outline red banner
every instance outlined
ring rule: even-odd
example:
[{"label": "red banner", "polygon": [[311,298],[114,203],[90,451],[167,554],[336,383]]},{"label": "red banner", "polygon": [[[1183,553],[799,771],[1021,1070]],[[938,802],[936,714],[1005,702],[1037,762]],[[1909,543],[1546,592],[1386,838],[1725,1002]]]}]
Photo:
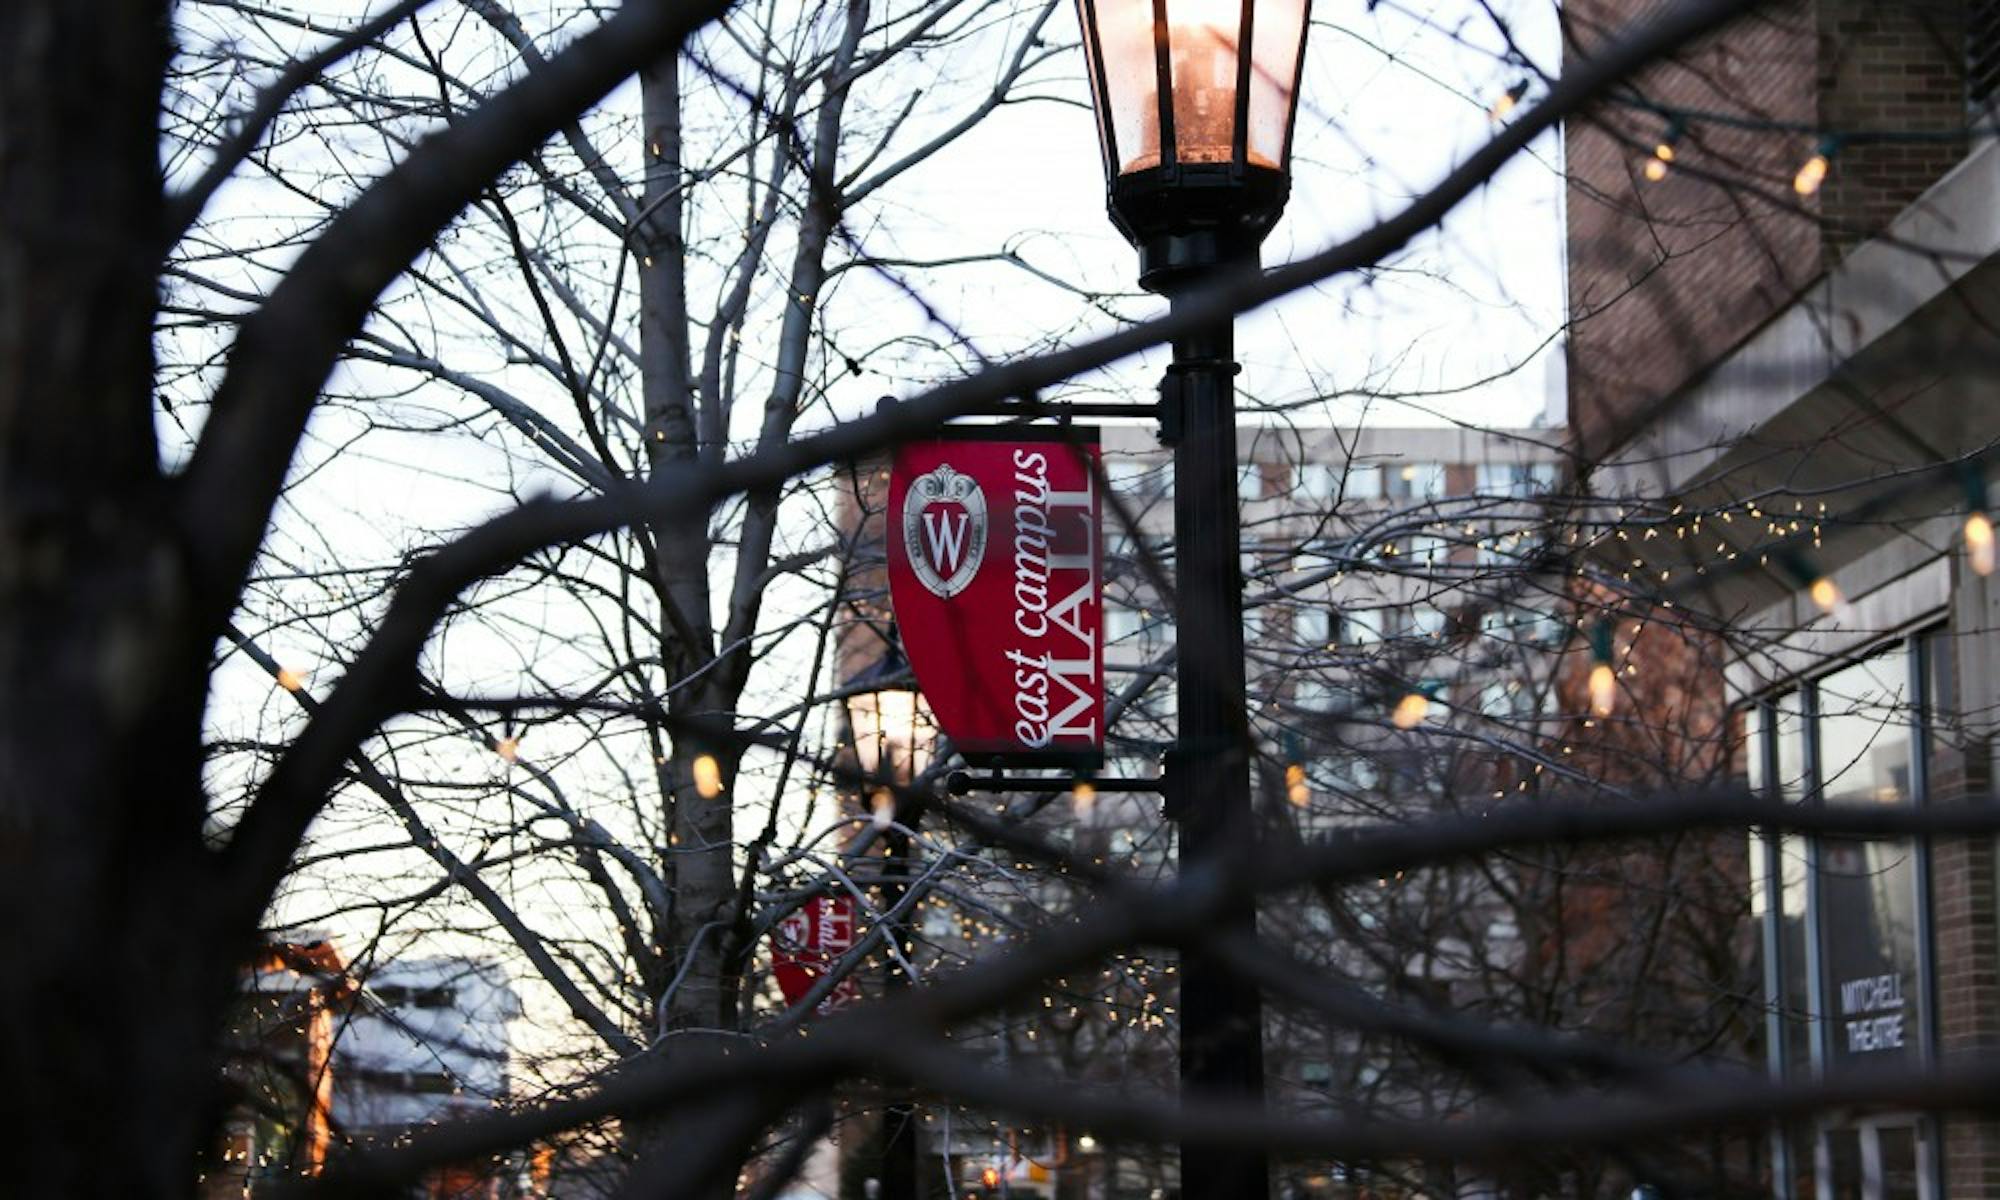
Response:
[{"label": "red banner", "polygon": [[890,484],[886,539],[891,599],[903,648],[940,728],[971,764],[1094,767],[1102,763],[1104,739],[1099,463],[1097,431],[1072,427],[954,429],[938,440],[905,444],[896,453]]},{"label": "red banner", "polygon": [[[855,944],[855,901],[849,894],[817,897],[789,914],[772,933],[773,970],[787,1004],[796,1005]],[[847,1003],[858,995],[858,985],[851,972],[824,997],[815,1010],[824,1013]]]}]

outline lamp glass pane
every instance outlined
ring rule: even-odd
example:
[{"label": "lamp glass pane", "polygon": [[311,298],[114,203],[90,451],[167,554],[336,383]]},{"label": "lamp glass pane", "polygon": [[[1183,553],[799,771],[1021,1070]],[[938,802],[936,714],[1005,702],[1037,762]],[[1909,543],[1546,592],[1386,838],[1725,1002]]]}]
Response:
[{"label": "lamp glass pane", "polygon": [[1088,0],[1079,0],[1076,7],[1079,23],[1085,35],[1082,40],[1086,63],[1086,74],[1091,93],[1092,105],[1097,124],[1100,150],[1105,160],[1108,173],[1115,174],[1117,169],[1109,124],[1109,101],[1100,88],[1099,62],[1096,39],[1091,30],[1092,8]]},{"label": "lamp glass pane", "polygon": [[1240,25],[1243,11],[1241,0],[1169,0],[1166,6],[1172,77],[1176,161],[1183,163],[1226,163],[1232,161]]},{"label": "lamp glass pane", "polygon": [[1247,139],[1247,160],[1251,165],[1279,169],[1287,159],[1290,117],[1299,76],[1303,29],[1309,0],[1261,0],[1257,3],[1252,35],[1253,62],[1251,67]]},{"label": "lamp glass pane", "polygon": [[1095,39],[1103,56],[1108,120],[1103,121],[1113,136],[1113,149],[1119,174],[1160,166],[1157,62],[1153,40],[1154,24],[1151,0],[1094,0],[1097,30]]}]

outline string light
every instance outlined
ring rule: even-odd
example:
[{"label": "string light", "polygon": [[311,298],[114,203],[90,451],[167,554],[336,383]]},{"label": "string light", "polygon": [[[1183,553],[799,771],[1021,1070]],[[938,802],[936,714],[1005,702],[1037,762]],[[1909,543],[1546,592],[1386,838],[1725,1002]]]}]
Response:
[{"label": "string light", "polygon": [[879,831],[888,829],[893,822],[895,811],[895,803],[892,794],[886,789],[876,790],[871,799],[871,823],[875,829]]},{"label": "string light", "polygon": [[714,756],[705,753],[696,757],[693,763],[692,774],[697,792],[703,799],[713,799],[721,795],[724,789],[720,765]]},{"label": "string light", "polygon": [[276,674],[276,683],[283,690],[294,693],[300,692],[305,686],[302,676],[288,667],[280,667]]},{"label": "string light", "polygon": [[1837,139],[1829,137],[1820,142],[1815,152],[1799,169],[1793,181],[1794,191],[1802,197],[1808,197],[1817,193],[1827,177],[1833,156],[1838,152],[1839,146]]},{"label": "string light", "polygon": [[1071,792],[1074,814],[1079,819],[1087,819],[1093,811],[1097,793],[1095,787],[1087,780],[1077,780],[1073,786]]},{"label": "string light", "polygon": [[493,747],[494,753],[507,762],[511,764],[518,761],[519,739],[512,736],[508,736],[496,740]]},{"label": "string light", "polygon": [[1669,124],[1643,169],[1645,178],[1655,183],[1665,178],[1676,158],[1676,146],[1685,130],[1685,121],[1676,117]]},{"label": "string light", "polygon": [[1285,773],[1288,801],[1296,807],[1305,808],[1310,804],[1311,795],[1304,764],[1293,761],[1286,766]]},{"label": "string light", "polygon": [[1594,715],[1601,718],[1610,716],[1615,708],[1617,679],[1613,667],[1608,663],[1599,662],[1593,666],[1588,682],[1591,707]]},{"label": "string light", "polygon": [[1813,580],[1808,589],[1809,595],[1815,605],[1828,614],[1837,614],[1845,607],[1845,600],[1839,588],[1830,577],[1821,576]]},{"label": "string light", "polygon": [[1525,95],[1530,85],[1528,79],[1522,78],[1506,90],[1493,104],[1489,110],[1489,117],[1495,121],[1502,121],[1513,112]]},{"label": "string light", "polygon": [[1588,681],[1588,687],[1591,709],[1594,715],[1601,718],[1610,716],[1615,708],[1617,677],[1612,661],[1613,626],[1608,619],[1600,619],[1591,629],[1590,640],[1594,663]]},{"label": "string light", "polygon": [[1968,515],[1964,527],[1964,532],[1968,561],[1975,573],[1983,578],[1994,573],[1996,563],[1995,531],[1993,524],[1984,512],[1976,510]]},{"label": "string light", "polygon": [[1424,721],[1428,715],[1430,704],[1428,697],[1421,692],[1411,692],[1400,699],[1392,713],[1391,720],[1395,728],[1406,731],[1413,729]]}]

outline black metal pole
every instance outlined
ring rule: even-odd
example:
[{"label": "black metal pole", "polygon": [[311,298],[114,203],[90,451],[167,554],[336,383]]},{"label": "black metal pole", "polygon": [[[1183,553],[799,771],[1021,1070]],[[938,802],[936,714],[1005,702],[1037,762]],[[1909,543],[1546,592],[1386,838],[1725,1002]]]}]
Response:
[{"label": "black metal pole", "polygon": [[[883,1109],[881,1179],[880,1200],[918,1200],[921,1195],[919,1140],[916,1109],[907,1096],[898,1098]],[[911,838],[904,830],[892,828],[883,833],[885,856],[881,904],[885,913],[893,911],[904,899],[910,874]],[[888,953],[884,983],[886,991],[907,989],[911,982],[893,953]],[[903,928],[893,921],[886,932],[894,949],[909,953]],[[908,820],[913,827],[918,818],[915,813],[899,814],[899,819]]]},{"label": "black metal pole", "polygon": [[[1228,319],[1175,342],[1166,391],[1169,403],[1178,402],[1178,437],[1174,459],[1179,742],[1172,786],[1180,819],[1181,871],[1213,869],[1231,856],[1245,862],[1253,835],[1245,683],[1234,389],[1233,330]],[[1260,1104],[1263,1096],[1261,995],[1220,961],[1195,947],[1183,947],[1180,965],[1181,1077],[1184,1094]],[[1263,1200],[1268,1196],[1268,1160],[1261,1150],[1182,1147],[1180,1192],[1184,1200]],[[1209,261],[1175,273],[1165,292],[1177,308],[1218,268],[1254,265],[1254,248],[1237,261]],[[1226,915],[1221,931],[1255,933],[1254,902]]]}]

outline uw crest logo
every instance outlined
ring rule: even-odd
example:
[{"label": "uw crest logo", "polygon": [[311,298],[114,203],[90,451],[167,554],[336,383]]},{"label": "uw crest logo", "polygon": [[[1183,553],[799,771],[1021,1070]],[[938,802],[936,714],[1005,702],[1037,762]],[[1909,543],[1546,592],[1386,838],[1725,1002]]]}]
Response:
[{"label": "uw crest logo", "polygon": [[939,598],[947,600],[970,585],[981,563],[987,542],[988,516],[985,498],[977,480],[945,464],[914,480],[905,496],[901,517],[901,534],[909,563],[920,584]]}]

